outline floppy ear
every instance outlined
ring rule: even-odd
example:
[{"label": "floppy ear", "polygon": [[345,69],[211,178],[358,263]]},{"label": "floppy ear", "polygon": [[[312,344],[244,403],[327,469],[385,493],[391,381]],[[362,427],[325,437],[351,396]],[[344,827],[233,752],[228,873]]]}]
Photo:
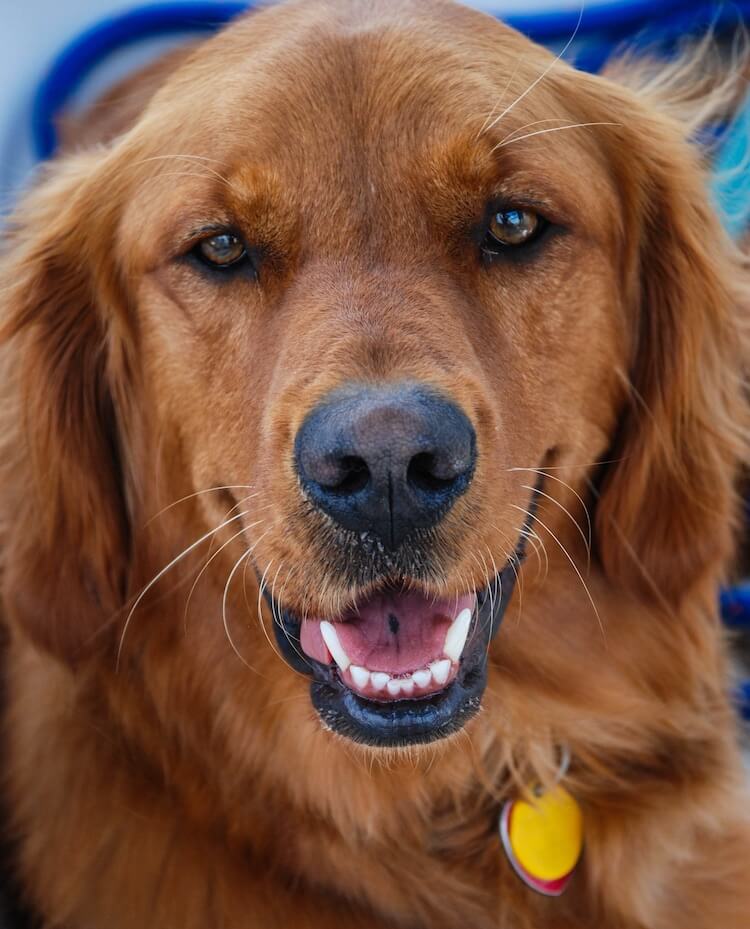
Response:
[{"label": "floppy ear", "polygon": [[617,143],[618,179],[625,204],[624,235],[632,244],[626,288],[633,325],[633,347],[624,412],[603,481],[597,511],[598,546],[604,569],[612,580],[673,607],[708,579],[714,585],[731,558],[738,510],[735,487],[741,462],[747,458],[747,405],[742,386],[747,343],[743,318],[749,309],[747,268],[723,231],[709,199],[707,179],[697,152],[684,140],[684,126],[645,107],[631,107]]},{"label": "floppy ear", "polygon": [[84,155],[60,163],[21,205],[10,225],[0,266],[3,301],[4,380],[3,443],[4,597],[11,620],[40,646],[72,663],[102,644],[97,636],[123,602],[129,553],[129,533],[123,469],[124,442],[119,420],[126,386],[125,365],[117,319],[122,302],[111,260],[118,194],[104,179],[100,168],[101,155]]}]

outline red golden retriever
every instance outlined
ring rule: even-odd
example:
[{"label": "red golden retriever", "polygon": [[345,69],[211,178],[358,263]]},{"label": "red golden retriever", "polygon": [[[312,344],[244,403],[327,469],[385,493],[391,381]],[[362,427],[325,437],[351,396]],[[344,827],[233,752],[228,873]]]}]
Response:
[{"label": "red golden retriever", "polygon": [[[691,140],[705,123],[730,115],[736,88],[699,64],[622,61],[601,78],[577,72],[497,21],[447,0],[306,0],[271,7],[133,77],[69,129],[67,152],[48,167],[9,224],[2,261],[2,583],[6,627],[5,799],[16,845],[15,872],[24,898],[48,929],[366,929],[738,929],[750,925],[750,822],[716,592],[732,559],[748,415],[743,390],[749,273],[709,204],[706,157]],[[542,859],[574,849],[561,894],[552,870],[532,870],[510,832],[542,818],[550,828]]]}]

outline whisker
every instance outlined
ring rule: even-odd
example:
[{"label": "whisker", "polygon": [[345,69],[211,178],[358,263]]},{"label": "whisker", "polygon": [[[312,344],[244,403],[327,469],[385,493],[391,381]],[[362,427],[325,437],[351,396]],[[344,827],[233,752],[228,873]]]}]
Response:
[{"label": "whisker", "polygon": [[621,126],[620,123],[605,121],[580,123],[565,126],[548,128],[521,135],[502,142],[493,147],[493,151],[536,136],[580,128],[603,126]]},{"label": "whisker", "polygon": [[210,166],[207,162],[226,165],[226,163],[216,159],[192,155],[181,155],[152,156],[134,163],[134,166],[151,162],[170,160],[174,160],[197,161],[207,174],[204,175],[194,174],[187,172],[171,172],[159,175],[160,177],[169,176],[179,176],[180,173],[190,176],[203,177],[214,177],[222,182],[230,189],[236,192],[240,192],[236,185],[228,178]]},{"label": "whisker", "polygon": [[227,611],[227,605],[228,595],[232,580],[239,567],[243,562],[246,564],[249,558],[262,540],[271,530],[269,529],[260,535],[250,547],[240,557],[231,570],[226,582],[222,599],[222,617],[224,630],[231,647],[237,656],[246,666],[255,673],[264,676],[255,668],[246,661],[236,647],[229,631]]},{"label": "whisker", "polygon": [[[532,472],[561,484],[573,493],[581,504],[587,521],[587,531],[588,543],[587,547],[590,553],[593,537],[592,524],[587,505],[579,493],[568,483],[554,475],[546,473],[548,469],[528,468],[511,468],[507,471],[525,471]],[[603,464],[608,462],[601,462]]]},{"label": "whisker", "polygon": [[516,527],[519,534],[523,536],[532,544],[537,560],[537,573],[534,580],[538,580],[542,571],[542,562],[541,555],[544,555],[544,573],[542,582],[547,579],[549,572],[549,559],[547,551],[543,541],[534,531],[521,527]]},{"label": "whisker", "polygon": [[[258,619],[264,634],[271,648],[282,663],[288,667],[288,664],[279,650],[276,644],[272,640],[263,620],[262,605],[262,599],[266,584],[266,578],[274,559],[272,559],[268,564],[262,576],[259,587],[258,599],[257,603],[258,607]],[[277,616],[273,592],[275,583],[282,566],[280,563],[271,585],[271,602],[272,622],[280,628],[284,633],[290,645],[302,660],[307,660],[299,652],[296,647],[287,634],[280,617]],[[304,678],[306,676],[295,669],[292,669],[296,675]]]},{"label": "whisker", "polygon": [[480,589],[487,589],[490,600],[490,615],[494,617],[494,609],[493,586],[496,578],[496,574],[491,576],[490,575],[488,566],[481,552],[480,551],[479,556],[482,560],[484,571],[484,577],[485,579]]},{"label": "whisker", "polygon": [[190,603],[194,592],[201,578],[211,564],[219,555],[228,546],[236,539],[248,530],[260,525],[262,521],[256,521],[243,528],[238,532],[234,534],[217,549],[208,559],[199,572],[192,585],[187,598],[183,618],[183,626],[185,633],[187,630],[187,620]]},{"label": "whisker", "polygon": [[[246,497],[242,498],[238,501],[224,514],[224,518],[229,517],[233,512],[237,510],[243,505],[245,501],[257,496],[255,494],[251,494]],[[254,509],[253,514],[257,516],[259,513],[272,507],[272,503],[268,503],[260,507]],[[215,538],[210,541],[208,556],[212,556]]]},{"label": "whisker", "polygon": [[517,74],[521,61],[520,56],[516,61],[514,69],[511,73],[505,86],[496,104],[492,107],[476,137],[478,140],[490,127],[491,121],[497,108],[498,109]]},{"label": "whisker", "polygon": [[225,521],[218,526],[203,535],[180,553],[155,575],[141,591],[128,614],[123,627],[117,652],[115,671],[119,672],[123,643],[135,610],[149,590],[174,566],[201,544],[227,525],[247,515],[248,510]]},{"label": "whisker", "polygon": [[[500,587],[500,594],[502,594],[502,589],[501,574],[497,567],[494,557],[490,548],[486,546],[488,555],[493,567],[493,580],[491,586],[496,596],[498,592],[498,584]],[[522,590],[518,573],[513,565],[512,557],[510,561],[517,579],[519,588],[519,612],[522,610],[523,600]]]},{"label": "whisker", "polygon": [[[606,635],[600,614],[582,574],[567,550],[550,528],[540,519],[537,514],[533,518],[540,526],[546,530],[556,543],[572,566],[584,589],[594,611],[603,638],[606,643]],[[528,515],[528,511],[512,503],[513,507]]]},{"label": "whisker", "polygon": [[510,132],[499,144],[500,146],[504,143],[512,138],[515,134],[539,124],[551,122],[565,122],[568,126],[571,122],[570,118],[560,117],[556,117],[554,118],[550,118],[538,119],[518,127]]},{"label": "whisker", "polygon": [[[278,568],[271,585],[271,602],[272,622],[282,631],[290,646],[302,661],[307,661],[306,657],[300,652],[291,638],[283,623],[283,617],[277,615],[276,606],[275,585],[279,574],[283,566],[282,562]],[[285,582],[282,586],[282,592],[289,578],[288,573]],[[295,669],[294,669],[299,676],[306,677]],[[262,617],[262,613],[260,613],[260,621],[263,622]],[[282,655],[278,654],[280,658],[285,662]]]},{"label": "whisker", "polygon": [[576,38],[581,26],[586,2],[582,1],[577,23],[573,32],[563,48],[553,60],[537,78],[528,86],[526,90],[504,109],[502,113],[492,121],[485,131],[487,131],[495,126],[523,100],[527,95],[533,91],[558,63],[564,56]]},{"label": "whisker", "polygon": [[229,628],[226,608],[228,595],[232,580],[238,568],[251,554],[253,548],[250,548],[236,561],[228,576],[224,589],[222,600],[222,615],[223,625],[226,637],[232,649],[241,662],[250,670],[254,673],[259,674],[256,668],[250,665],[238,650],[232,638]]},{"label": "whisker", "polygon": [[[184,496],[178,499],[166,506],[151,517],[144,525],[144,528],[148,526],[155,520],[169,510],[183,502],[201,495],[224,490],[243,489],[252,489],[252,485],[223,485],[200,490]],[[246,497],[242,500],[250,499],[250,497]],[[258,493],[251,495],[256,497]]]},{"label": "whisker", "polygon": [[[259,624],[268,643],[275,655],[285,664],[286,664],[276,645],[272,640],[263,620],[262,603],[263,596],[266,585],[266,578],[275,559],[271,559],[263,572],[259,585],[257,603],[257,616]],[[273,604],[273,596],[271,596],[271,608],[274,622],[276,621],[275,614],[275,608]],[[281,567],[281,564],[277,570],[276,577]]]},{"label": "whisker", "polygon": [[590,568],[590,563],[591,553],[590,542],[579,523],[565,506],[553,497],[540,489],[532,487],[528,485],[522,485],[524,489],[535,491],[541,496],[553,503],[566,514],[577,530],[582,540],[587,553],[587,568]]},{"label": "whisker", "polygon": [[179,159],[182,160],[191,160],[203,162],[212,162],[217,164],[221,164],[226,166],[226,162],[219,159],[212,158],[205,156],[200,156],[192,154],[185,154],[180,153],[176,154],[169,154],[146,157],[134,162],[132,166],[137,166],[151,162]]}]

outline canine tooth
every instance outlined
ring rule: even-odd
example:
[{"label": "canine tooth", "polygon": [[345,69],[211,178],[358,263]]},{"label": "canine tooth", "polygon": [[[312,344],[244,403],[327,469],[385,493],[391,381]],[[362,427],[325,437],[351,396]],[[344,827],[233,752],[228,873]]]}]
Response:
[{"label": "canine tooth", "polygon": [[371,684],[375,691],[379,691],[384,689],[387,686],[391,679],[387,673],[381,672],[372,672],[370,678]]},{"label": "canine tooth", "polygon": [[342,672],[346,671],[352,663],[340,643],[337,632],[333,624],[327,621],[321,621],[320,628],[321,635],[333,659]]},{"label": "canine tooth", "polygon": [[428,687],[432,679],[432,672],[428,669],[424,669],[413,672],[412,677],[416,686],[420,688],[424,688]]},{"label": "canine tooth", "polygon": [[446,683],[450,673],[451,667],[451,660],[447,658],[431,663],[429,667],[436,682],[441,685]]},{"label": "canine tooth", "polygon": [[349,669],[355,685],[361,690],[367,686],[370,680],[370,672],[365,668],[358,666],[352,666]]},{"label": "canine tooth", "polygon": [[444,647],[444,653],[452,662],[458,662],[465,646],[471,621],[472,613],[470,609],[466,608],[460,612],[451,625],[446,635]]},{"label": "canine tooth", "polygon": [[401,691],[401,684],[400,680],[396,679],[390,679],[386,685],[388,693],[392,696],[397,696]]}]

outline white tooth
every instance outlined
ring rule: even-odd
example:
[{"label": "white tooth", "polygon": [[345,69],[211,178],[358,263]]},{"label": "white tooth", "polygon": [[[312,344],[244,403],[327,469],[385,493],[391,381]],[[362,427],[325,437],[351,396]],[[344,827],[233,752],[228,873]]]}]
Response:
[{"label": "white tooth", "polygon": [[441,685],[446,683],[450,673],[451,667],[451,663],[450,659],[445,659],[433,662],[429,666],[436,683]]},{"label": "white tooth", "polygon": [[401,684],[400,680],[394,679],[390,679],[386,685],[388,693],[392,696],[397,696],[401,691]]},{"label": "white tooth", "polygon": [[353,680],[356,687],[362,690],[366,688],[370,680],[370,672],[365,668],[351,665],[350,672]]},{"label": "white tooth", "polygon": [[452,662],[458,662],[465,646],[471,621],[472,613],[470,609],[466,608],[460,612],[451,625],[446,635],[444,647],[444,653]]},{"label": "white tooth", "polygon": [[428,669],[427,669],[417,671],[412,674],[413,681],[418,688],[423,689],[429,686],[432,680],[432,672]]},{"label": "white tooth", "polygon": [[371,684],[375,691],[381,691],[387,686],[391,679],[387,673],[381,672],[372,672],[370,680]]},{"label": "white tooth", "polygon": [[347,670],[351,663],[346,653],[340,643],[337,632],[333,624],[327,621],[321,621],[320,628],[321,635],[333,659],[342,672]]},{"label": "white tooth", "polygon": [[412,676],[406,678],[401,680],[401,688],[402,692],[407,696],[411,696],[414,691],[415,683]]}]

